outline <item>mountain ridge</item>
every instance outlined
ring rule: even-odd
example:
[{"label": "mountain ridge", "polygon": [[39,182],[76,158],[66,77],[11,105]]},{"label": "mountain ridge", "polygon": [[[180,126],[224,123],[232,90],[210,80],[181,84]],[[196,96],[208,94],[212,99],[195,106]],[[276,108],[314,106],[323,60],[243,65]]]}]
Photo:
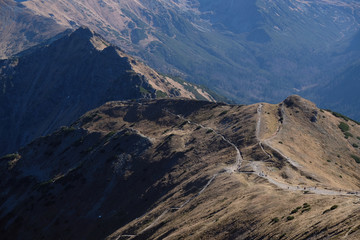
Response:
[{"label": "mountain ridge", "polygon": [[[129,54],[135,55],[159,71],[173,75],[179,75],[191,82],[202,84],[238,103],[253,103],[261,101],[276,103],[290,94],[298,94],[308,98],[327,108],[336,107],[335,111],[341,112],[345,108],[344,114],[359,118],[356,107],[341,108],[334,99],[316,98],[323,93],[322,89],[338,81],[337,77],[359,58],[357,48],[359,29],[359,5],[357,1],[308,1],[296,0],[256,1],[246,0],[237,2],[213,0],[209,1],[196,0],[192,1],[164,1],[160,0],[144,1],[75,1],[71,0],[47,1],[30,0],[19,3],[23,6],[19,11],[26,11],[53,21],[65,28],[76,28],[84,24],[99,33],[112,43],[118,45]],[[13,31],[13,40],[20,31]],[[340,96],[346,101],[345,96]]]},{"label": "mountain ridge", "polygon": [[[165,238],[174,239],[180,237],[187,239],[206,238],[221,239],[275,237],[273,238],[303,239],[327,237],[345,237],[355,240],[359,235],[358,202],[360,179],[355,176],[360,167],[352,156],[359,155],[359,149],[350,145],[358,142],[355,136],[360,135],[360,126],[348,119],[349,131],[354,137],[345,138],[338,124],[346,121],[318,108],[312,103],[297,96],[292,96],[277,105],[264,103],[245,106],[231,105],[184,99],[168,99],[114,102],[110,102],[87,113],[69,127],[65,127],[50,135],[34,141],[16,154],[2,157],[0,161],[1,177],[0,220],[1,232],[5,239],[20,238],[20,233],[39,238],[57,236],[65,238],[148,239]],[[77,209],[75,214],[69,209]]]},{"label": "mountain ridge", "polygon": [[83,27],[74,32],[51,43],[32,50],[11,59],[1,61],[1,104],[2,120],[1,135],[12,137],[1,139],[2,145],[0,152],[11,151],[37,137],[51,132],[62,125],[69,124],[85,112],[110,100],[120,100],[141,98],[172,97],[200,98],[215,101],[213,97],[199,86],[184,82],[176,81],[169,77],[162,75],[126,54],[116,47],[110,44],[98,35],[88,29]]}]

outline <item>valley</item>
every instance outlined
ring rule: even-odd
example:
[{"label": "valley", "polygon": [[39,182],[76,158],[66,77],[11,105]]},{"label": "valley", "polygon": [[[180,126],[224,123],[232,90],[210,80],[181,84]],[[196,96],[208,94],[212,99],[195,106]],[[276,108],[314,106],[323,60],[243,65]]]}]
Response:
[{"label": "valley", "polygon": [[131,240],[159,239],[270,240],[360,239],[360,133],[359,110],[360,4],[358,0],[238,0],[47,0],[0,0],[0,240],[82,239]]},{"label": "valley", "polygon": [[[81,26],[86,26],[100,34],[110,42],[120,47],[129,54],[137,56],[152,67],[161,72],[182,77],[190,82],[204,85],[233,101],[244,104],[254,103],[262,101],[274,103],[292,94],[299,94],[314,101],[323,108],[330,108],[356,119],[360,118],[357,109],[347,101],[345,95],[339,93],[339,98],[324,98],[323,88],[343,81],[342,76],[359,58],[358,44],[359,22],[359,4],[356,0],[346,1],[307,1],[293,0],[259,1],[245,0],[236,2],[228,0],[224,1],[215,0],[173,1],[152,0],[148,1],[76,1],[70,0],[52,1],[29,0],[18,3],[18,12],[28,12],[49,22],[54,22],[54,28],[49,31],[44,28],[44,40],[65,28],[75,29]],[[16,27],[1,36],[12,36],[2,40],[4,49],[0,54],[4,57],[16,52],[10,39],[19,39],[14,42],[22,42],[22,36]],[[16,49],[28,47],[30,43],[25,46],[19,45]],[[34,39],[33,46],[40,41]],[[29,32],[25,29],[20,32]]]}]

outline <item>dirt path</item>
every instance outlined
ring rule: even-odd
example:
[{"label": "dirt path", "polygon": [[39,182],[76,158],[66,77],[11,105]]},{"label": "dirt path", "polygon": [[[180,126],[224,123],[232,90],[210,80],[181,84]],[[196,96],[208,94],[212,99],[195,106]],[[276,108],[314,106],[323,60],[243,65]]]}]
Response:
[{"label": "dirt path", "polygon": [[[148,226],[135,235],[131,234],[126,234],[118,236],[116,240],[123,238],[132,239],[148,230],[157,225],[164,216],[174,211],[177,211],[183,208],[187,205],[193,200],[199,196],[208,188],[218,175],[225,173],[230,173],[239,172],[243,159],[240,151],[237,146],[220,133],[213,129],[191,121],[187,119],[180,115],[177,115],[167,110],[164,110],[168,113],[187,122],[189,124],[194,125],[203,129],[210,130],[216,135],[233,147],[236,152],[236,155],[234,164],[227,166],[219,171],[213,175],[197,194],[191,197],[183,203],[178,207],[171,207],[163,211],[161,215],[160,215]],[[147,214],[145,213],[143,216]]]},{"label": "dirt path", "polygon": [[240,151],[236,145],[230,141],[224,136],[212,128],[201,125],[202,124],[195,123],[185,118],[180,115],[176,115],[172,113],[169,111],[167,111],[168,113],[177,117],[185,121],[187,121],[187,123],[200,127],[206,130],[210,130],[214,133],[221,138],[235,149],[236,153],[235,163],[225,168],[226,171],[229,172],[235,172],[239,170],[243,161],[243,159]]},{"label": "dirt path", "polygon": [[[254,173],[261,177],[267,179],[271,183],[282,189],[292,191],[305,191],[310,193],[322,195],[345,196],[360,196],[360,192],[354,191],[336,190],[324,189],[320,189],[316,187],[310,186],[296,186],[288,184],[278,181],[271,177],[266,174],[261,163],[257,162],[252,162],[251,165],[254,171]],[[301,165],[284,154],[280,150],[276,148],[271,145],[270,140],[276,137],[281,130],[283,126],[280,126],[274,135],[267,139],[263,140],[260,139],[260,135],[262,118],[262,110],[263,104],[259,104],[258,109],[257,107],[258,118],[256,126],[256,137],[262,150],[267,156],[271,158],[270,154],[266,152],[262,145],[265,145],[273,150],[277,152],[283,157],[292,165],[298,168],[301,168]],[[281,110],[283,119],[283,124],[286,120],[286,115],[283,106]]]},{"label": "dirt path", "polygon": [[[240,151],[237,146],[221,134],[213,129],[191,121],[180,115],[177,115],[166,110],[166,112],[183,120],[188,123],[207,130],[211,130],[215,134],[220,137],[226,142],[233,147],[236,152],[235,163],[222,169],[213,175],[198,193],[188,199],[178,207],[170,207],[162,212],[152,223],[137,234],[126,234],[118,236],[116,240],[123,238],[132,239],[156,226],[166,215],[183,208],[196,198],[202,194],[220,174],[237,172],[249,174],[255,174],[282,189],[289,191],[294,191],[305,192],[322,195],[339,196],[360,196],[360,192],[354,191],[350,192],[343,190],[320,189],[320,188],[309,186],[295,186],[281,182],[267,175],[261,163],[262,162],[251,162],[250,164],[254,171],[240,172],[241,165],[243,161],[243,158]],[[278,135],[282,128],[281,124],[275,133],[270,138],[263,140],[260,139],[260,135],[262,120],[262,109],[263,105],[260,103],[257,109],[258,117],[256,128],[256,137],[262,150],[267,156],[269,158],[273,158],[270,154],[266,152],[263,146],[263,144],[282,155],[292,166],[301,167],[298,163],[285,155],[278,149],[271,146],[270,141]],[[286,117],[284,109],[282,107],[283,120],[284,122]],[[147,214],[146,212],[143,216]]]}]

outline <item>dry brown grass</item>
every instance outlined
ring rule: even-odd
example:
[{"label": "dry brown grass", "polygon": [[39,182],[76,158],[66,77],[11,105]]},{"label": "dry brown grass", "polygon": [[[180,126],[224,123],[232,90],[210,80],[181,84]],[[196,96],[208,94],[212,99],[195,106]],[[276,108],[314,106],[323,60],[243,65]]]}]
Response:
[{"label": "dry brown grass", "polygon": [[[335,162],[322,161],[339,152],[344,157],[359,150],[350,148],[352,139],[345,139],[337,126],[341,120],[326,112],[319,111],[319,121],[315,123],[310,121],[308,109],[316,107],[300,99],[297,107],[286,107],[284,111],[287,117],[282,124],[277,122],[279,105],[263,104],[264,119],[260,135],[262,141],[272,136],[278,125],[282,125],[280,132],[271,140],[265,150],[273,157],[269,160],[260,147],[256,135],[257,111],[258,105],[238,106],[186,100],[152,100],[137,102],[111,102],[85,115],[73,125],[85,130],[77,130],[67,135],[51,156],[46,156],[45,152],[49,144],[62,137],[63,131],[36,142],[21,152],[21,157],[11,171],[17,171],[30,162],[34,165],[48,163],[42,167],[48,168],[52,188],[43,197],[50,192],[56,196],[51,211],[39,207],[23,216],[32,216],[28,223],[36,226],[40,219],[48,219],[55,215],[65,220],[64,215],[55,209],[77,209],[77,215],[72,216],[72,220],[77,222],[76,226],[67,226],[61,220],[59,226],[49,225],[51,236],[58,234],[68,238],[88,236],[111,239],[323,239],[358,239],[360,235],[359,201],[355,196],[324,195],[298,190],[294,191],[278,187],[262,177],[251,173],[223,171],[226,167],[235,163],[236,149],[221,138],[220,134],[240,148],[244,161],[240,170],[250,171],[257,164],[273,179],[296,186],[316,186],[320,188],[355,190],[359,184],[358,179],[352,176],[359,168],[349,157],[337,158]],[[127,168],[123,171],[119,159],[112,158],[115,147],[125,147],[132,138],[137,138],[132,148],[140,153],[125,152],[129,156]],[[82,167],[68,175],[62,167],[58,173],[54,164],[71,162],[75,159],[84,160]],[[302,165],[296,169],[277,154],[272,145]],[[95,209],[102,214],[102,220],[92,219],[88,209]],[[73,145],[62,160],[56,157],[67,144]],[[95,144],[99,146],[87,156],[80,152]],[[6,236],[19,232],[19,225],[11,225]],[[74,189],[64,193],[60,183],[72,184]],[[79,134],[84,136],[84,142],[76,148],[73,140],[79,138]],[[14,214],[19,214],[26,207],[19,203]],[[351,123],[351,133],[358,134],[359,128]],[[86,180],[84,185],[73,178],[72,174]],[[41,192],[38,197],[27,199],[30,204],[41,197]],[[21,232],[27,232],[27,224],[20,226]],[[144,142],[152,143],[145,148],[141,147]],[[334,204],[339,207],[329,211]],[[67,200],[57,201],[60,196]]]}]

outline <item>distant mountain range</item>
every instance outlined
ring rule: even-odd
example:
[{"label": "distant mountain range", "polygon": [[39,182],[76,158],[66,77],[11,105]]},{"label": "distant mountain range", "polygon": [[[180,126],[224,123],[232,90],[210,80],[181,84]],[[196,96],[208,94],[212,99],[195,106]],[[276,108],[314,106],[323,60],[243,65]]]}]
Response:
[{"label": "distant mountain range", "polygon": [[10,59],[0,61],[0,137],[0,153],[12,152],[37,137],[49,134],[61,126],[70,124],[87,111],[99,106],[108,101],[119,100],[127,100],[143,98],[182,97],[193,99],[201,99],[211,101],[215,101],[214,97],[199,86],[188,83],[180,79],[175,79],[162,75],[126,54],[116,47],[106,42],[103,38],[86,28],[80,28],[74,32],[54,41],[50,45],[44,44],[27,50]]},{"label": "distant mountain range", "polygon": [[47,45],[67,34],[64,30],[68,28],[76,28],[81,25],[87,25],[98,31],[114,43],[120,44],[123,49],[140,57],[146,62],[164,72],[181,75],[194,82],[202,83],[230,98],[243,103],[258,101],[277,101],[287,95],[296,92],[316,101],[323,108],[330,108],[346,114],[355,119],[360,119],[357,97],[359,76],[357,72],[360,54],[359,21],[359,3],[355,1],[273,1],[176,1],[105,1],[50,1],[42,2],[35,0],[23,1],[1,0],[0,55],[4,57],[12,55],[37,44]]},{"label": "distant mountain range", "polygon": [[[339,99],[329,99],[319,95],[324,94],[323,89],[341,80],[344,72],[360,58],[359,46],[360,22],[360,2],[353,0],[344,1],[334,0],[277,0],[273,1],[261,0],[256,1],[250,0],[235,1],[229,0],[144,0],[134,1],[130,0],[118,1],[53,0],[45,1],[36,0],[22,1],[16,4],[10,0],[3,0],[2,4],[7,3],[6,7],[2,7],[0,15],[7,15],[6,22],[15,24],[7,24],[0,31],[2,50],[0,55],[6,56],[48,37],[61,32],[65,28],[76,28],[83,25],[88,26],[129,53],[134,54],[159,71],[182,76],[193,83],[200,83],[237,102],[246,103],[261,101],[277,102],[290,94],[294,93],[309,97],[325,108],[332,106],[354,118],[360,119],[359,110],[356,104],[343,108],[342,103],[347,104],[346,96],[341,95]],[[25,25],[22,20],[23,15],[27,16]],[[37,29],[41,30],[42,35],[36,34]],[[53,28],[46,28],[52,24]]]}]

